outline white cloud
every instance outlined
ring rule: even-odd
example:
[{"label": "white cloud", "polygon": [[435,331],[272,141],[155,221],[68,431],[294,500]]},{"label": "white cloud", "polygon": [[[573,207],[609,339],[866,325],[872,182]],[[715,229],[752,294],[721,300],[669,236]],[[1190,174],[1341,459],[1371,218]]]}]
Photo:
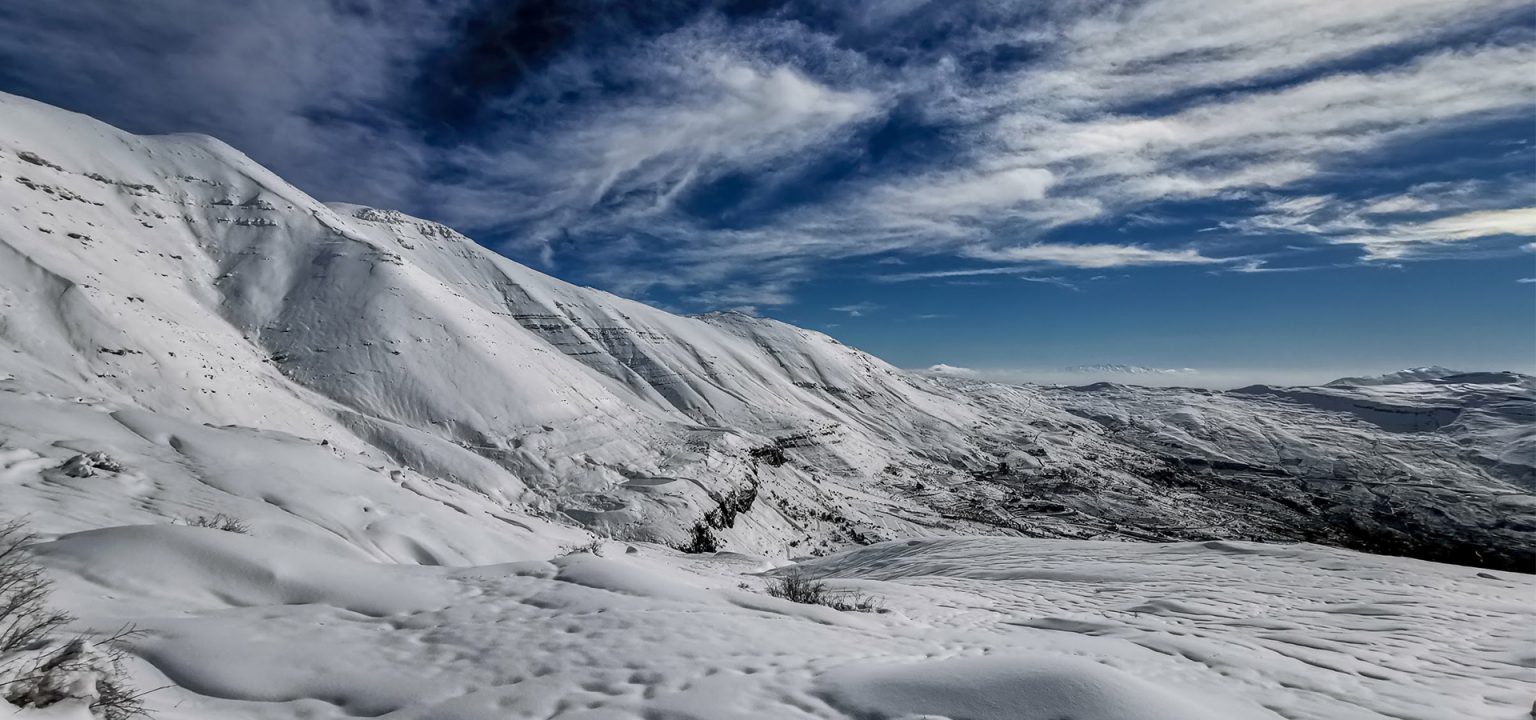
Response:
[{"label": "white cloud", "polygon": [[1438,205],[1423,198],[1402,194],[1382,198],[1371,202],[1361,209],[1363,213],[1375,215],[1388,214],[1421,213],[1430,212],[1438,209]]},{"label": "white cloud", "polygon": [[876,310],[881,306],[868,302],[860,302],[831,308],[831,310],[848,314],[851,317],[862,317],[867,313]]},{"label": "white cloud", "polygon": [[1063,58],[1050,74],[1034,74],[1023,81],[1025,94],[1061,95],[1066,105],[1130,102],[1194,90],[1249,85],[1383,48],[1421,42],[1439,35],[1463,31],[1492,16],[1525,12],[1528,7],[1520,0],[1467,0],[1450,4],[1439,0],[1395,0],[1391,2],[1336,2],[1332,0],[1248,0],[1239,4],[1222,0],[1162,0],[1128,7],[1114,6],[1073,23],[1065,29]]},{"label": "white cloud", "polygon": [[[1360,246],[1367,261],[1435,258],[1453,254],[1481,256],[1514,252],[1513,238],[1536,236],[1536,208],[1519,207],[1517,203],[1528,202],[1528,184],[1520,180],[1508,180],[1499,184],[1483,181],[1421,184],[1397,194],[1354,200],[1330,196],[1276,197],[1266,200],[1257,214],[1223,226],[1241,234],[1265,235],[1284,233],[1308,236],[1331,244]],[[1251,261],[1234,268],[1237,272],[1275,272],[1292,268],[1269,268],[1261,261]]]},{"label": "white cloud", "polygon": [[[790,12],[750,20],[703,12],[670,29],[626,38],[622,48],[561,48],[513,90],[490,90],[482,132],[446,143],[402,119],[412,85],[454,38],[454,23],[469,1],[297,4],[257,0],[234,12],[211,3],[150,0],[131,14],[98,2],[0,5],[0,25],[68,27],[72,32],[17,31],[0,38],[0,59],[41,86],[86,88],[75,97],[86,107],[109,94],[132,130],[147,127],[214,131],[326,198],[397,204],[496,239],[517,257],[541,258],[621,293],[673,290],[687,302],[718,307],[783,305],[822,262],[864,256],[973,258],[1024,266],[968,273],[1030,276],[1024,267],[1099,268],[1230,263],[1237,270],[1269,272],[1268,258],[1236,258],[1211,234],[1195,249],[1142,242],[1075,245],[1051,239],[1062,226],[1123,216],[1163,200],[1269,197],[1259,216],[1220,226],[1241,236],[1282,233],[1362,246],[1371,258],[1486,251],[1493,239],[1525,232],[1515,216],[1471,216],[1478,212],[1514,212],[1516,192],[1462,179],[1361,199],[1290,190],[1415,138],[1504,117],[1528,117],[1536,87],[1536,49],[1528,33],[1500,32],[1500,20],[1524,20],[1529,0],[1338,2],[1334,0],[1153,0],[1138,3],[930,4],[917,0],[841,4],[829,11],[853,35],[895,36],[939,9],[957,14],[941,48],[845,43],[839,28],[795,21]],[[718,224],[685,213],[689,193],[721,178],[748,177],[759,195],[802,190],[802,171],[841,153],[853,169],[787,208],[765,206]],[[921,126],[943,128],[938,151],[882,165],[846,141],[899,109]],[[977,71],[964,59],[1027,46],[1029,62]],[[141,46],[114,42],[119,36],[154,38]],[[1126,225],[1128,233],[1154,222],[1143,216]]]},{"label": "white cloud", "polygon": [[[880,99],[862,89],[836,90],[812,79],[790,66],[764,64],[687,37],[664,39],[635,63],[649,66],[666,86],[655,98],[607,102],[588,107],[531,136],[516,126],[490,148],[462,147],[453,154],[454,165],[471,170],[468,181],[449,188],[444,201],[454,215],[471,217],[475,225],[521,226],[509,243],[515,248],[535,248],[573,233],[603,233],[639,227],[666,232],[671,206],[687,190],[731,171],[748,170],[767,176],[804,161],[803,154],[832,141],[879,110]],[[504,200],[509,189],[515,191],[520,203],[510,206]]]},{"label": "white cloud", "polygon": [[[956,166],[906,176],[867,178],[842,188],[823,206],[781,217],[775,244],[789,234],[801,239],[776,246],[786,253],[833,258],[904,250],[1079,268],[1214,264],[1232,260],[1206,249],[1070,244],[1039,241],[1051,230],[1159,201],[1280,190],[1316,177],[1341,158],[1367,154],[1419,133],[1526,112],[1536,91],[1536,47],[1485,45],[1419,55],[1406,62],[1365,71],[1314,70],[1317,65],[1382,47],[1412,42],[1518,7],[1516,2],[1486,2],[1454,9],[1443,3],[1414,1],[1388,7],[1367,3],[1310,3],[1303,9],[1272,3],[1174,2],[1154,3],[1133,11],[1068,19],[1058,35],[1047,38],[1046,70],[1034,65],[1000,86],[978,88],[955,103],[954,85],[937,94],[961,116],[982,116]],[[1450,193],[1442,190],[1381,197],[1356,215],[1426,212],[1452,204],[1433,205],[1429,195]],[[1230,92],[1181,98],[1162,111],[1126,112],[1125,106],[1219,85]],[[1290,224],[1271,228],[1306,234],[1306,207],[1271,215]],[[999,248],[999,227],[1023,243]],[[1336,199],[1304,195],[1295,202],[1328,204]],[[1314,69],[1296,81],[1274,81],[1302,69]]]},{"label": "white cloud", "polygon": [[753,166],[827,140],[838,129],[869,114],[876,107],[873,95],[862,91],[837,91],[824,86],[787,67],[758,68],[730,56],[684,57],[673,61],[702,64],[708,71],[694,98],[680,102],[670,97],[665,105],[616,108],[608,116],[595,118],[570,138],[552,138],[553,147],[591,147],[591,156],[568,160],[585,160],[591,167],[575,166],[576,176],[588,180],[589,201],[594,204],[618,187],[652,187],[659,197],[670,197],[701,177],[743,165]]},{"label": "white cloud", "polygon": [[965,377],[978,375],[976,370],[969,368],[939,363],[919,371],[927,374]]},{"label": "white cloud", "polygon": [[1514,235],[1536,237],[1536,208],[1517,208],[1519,209],[1482,211],[1440,218],[1411,227],[1411,233],[1429,239],[1453,241],[1500,235]]},{"label": "white cloud", "polygon": [[1070,244],[1036,243],[1027,245],[998,248],[975,248],[965,251],[967,255],[980,259],[1001,262],[1031,262],[1091,269],[1134,266],[1190,264],[1217,264],[1226,260],[1207,257],[1192,249],[1165,250],[1153,249],[1131,245],[1089,244],[1074,245]]},{"label": "white cloud", "polygon": [[984,276],[1014,276],[1021,280],[1056,284],[1066,282],[1060,278],[1036,276],[1031,274],[1039,269],[1032,266],[1007,266],[1003,267],[992,267],[898,273],[871,276],[873,281],[891,283],[908,282],[935,279],[945,279]]},{"label": "white cloud", "polygon": [[[790,303],[793,299],[789,283],[769,281],[762,283],[734,283],[703,291],[691,298],[695,304],[707,307],[751,307],[755,309],[759,306],[778,306]],[[673,287],[686,286],[692,283],[679,283],[668,285]],[[643,287],[638,292],[644,292]]]},{"label": "white cloud", "polygon": [[921,215],[932,214],[941,216],[969,214],[994,208],[1015,206],[1025,202],[1042,200],[1055,181],[1054,173],[1045,169],[1030,167],[1017,167],[993,172],[967,172],[914,187],[895,186],[882,188],[887,197],[870,200],[886,206],[893,211]]},{"label": "white cloud", "polygon": [[1011,113],[998,122],[995,134],[1008,147],[1012,161],[1054,170],[1060,186],[1076,188],[1092,182],[1101,198],[1125,197],[1142,201],[1170,197],[1206,197],[1225,190],[1281,187],[1315,175],[1325,162],[1343,153],[1364,153],[1400,136],[1455,120],[1491,112],[1524,113],[1536,88],[1536,75],[1526,72],[1536,61],[1536,51],[1529,47],[1490,47],[1425,56],[1407,65],[1366,73],[1336,73],[1279,89],[1236,93],[1167,114],[1126,116],[1110,113],[1084,121],[1025,111]]},{"label": "white cloud", "polygon": [[1395,260],[1423,253],[1447,244],[1493,237],[1536,237],[1536,208],[1521,208],[1508,210],[1479,211],[1443,217],[1422,222],[1402,224],[1387,228],[1385,232],[1342,236],[1334,239],[1337,243],[1361,245],[1370,260]]}]

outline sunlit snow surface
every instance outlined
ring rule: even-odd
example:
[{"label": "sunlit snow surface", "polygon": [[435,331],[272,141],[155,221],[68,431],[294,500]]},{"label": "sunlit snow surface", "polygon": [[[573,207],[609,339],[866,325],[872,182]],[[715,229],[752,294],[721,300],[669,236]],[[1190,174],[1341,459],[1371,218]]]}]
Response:
[{"label": "sunlit snow surface", "polygon": [[309,546],[194,527],[120,527],[62,538],[39,548],[69,606],[95,628],[134,623],[146,633],[136,645],[140,683],[176,685],[152,697],[165,718],[628,718],[886,718],[1160,720],[1267,718],[1515,718],[1528,711],[1533,692],[1530,601],[1536,586],[1526,577],[1320,548],[1218,543],[1151,545],[989,538],[916,540],[886,543],[812,562],[809,568],[881,598],[888,612],[862,615],[788,603],[761,594],[763,564],[743,556],[681,557],[667,549],[608,544],[602,558],[586,554],[482,567],[403,567],[319,552]]},{"label": "sunlit snow surface", "polygon": [[[171,686],[149,697],[162,718],[899,718],[903,717],[1146,720],[1166,718],[1516,718],[1527,711],[1536,691],[1532,577],[1322,548],[1213,542],[1166,545],[986,538],[895,541],[803,563],[807,571],[879,598],[888,612],[863,615],[776,600],[763,592],[774,562],[744,555],[686,556],[661,546],[605,541],[602,557],[568,551],[590,537],[580,531],[507,511],[483,496],[305,439],[238,428],[210,428],[139,411],[115,411],[71,401],[0,392],[0,408],[11,421],[0,465],[7,511],[27,514],[48,539],[36,551],[58,582],[57,601],[81,617],[77,630],[139,627],[134,670],[139,687]],[[250,536],[167,523],[214,511],[235,513],[252,525]],[[62,471],[64,457],[105,450],[123,467],[79,478]]]}]

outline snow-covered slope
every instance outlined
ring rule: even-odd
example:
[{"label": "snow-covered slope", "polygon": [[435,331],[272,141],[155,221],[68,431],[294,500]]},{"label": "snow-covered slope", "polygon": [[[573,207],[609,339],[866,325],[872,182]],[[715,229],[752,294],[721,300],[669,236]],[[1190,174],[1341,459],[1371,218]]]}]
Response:
[{"label": "snow-covered slope", "polygon": [[[496,255],[446,227],[386,210],[316,201],[216,139],[197,136],[141,137],[19,97],[0,97],[0,389],[42,404],[65,398],[119,418],[147,412],[161,419],[281,433],[467,492],[495,506],[590,528],[606,536],[679,545],[706,533],[730,549],[790,555],[934,531],[1132,539],[1307,539],[1423,556],[1448,537],[1471,549],[1448,557],[1498,567],[1522,567],[1535,526],[1530,385],[1495,374],[1359,387],[1255,389],[1221,395],[1186,389],[1041,389],[905,373],[822,334],[732,312],[688,318],[552,278]],[[1383,495],[1393,495],[1380,512],[1351,513],[1342,531],[1331,504]],[[1299,498],[1253,478],[1305,476]],[[25,450],[47,456],[62,439],[40,437]],[[1381,541],[1407,530],[1425,539],[1416,545]],[[1414,523],[1398,527],[1404,502]]]},{"label": "snow-covered slope", "polygon": [[[958,457],[970,448],[962,429],[975,414],[928,384],[820,334],[741,314],[683,318],[594,290],[569,285],[501,258],[442,226],[383,210],[317,202],[215,139],[191,136],[142,138],[20,98],[0,96],[0,280],[0,375],[16,388],[171,414],[191,420],[279,430],[353,451],[374,450],[403,465],[507,502],[574,519],[612,534],[679,542],[724,496],[748,494],[769,474],[788,496],[808,498],[818,514],[836,488],[810,487],[809,473],[756,462],[751,451],[779,444],[816,447],[818,474],[858,480],[902,457]],[[824,540],[830,535],[778,516],[757,527],[714,528],[746,548],[782,547],[788,538]]]},{"label": "snow-covered slope", "polygon": [[[80,618],[71,630],[107,633],[132,624],[132,676],[161,720],[384,717],[477,720],[513,718],[664,719],[898,718],[915,711],[939,717],[1137,720],[1514,717],[1536,689],[1528,654],[1532,577],[1315,547],[1220,543],[1157,545],[989,537],[893,541],[809,562],[801,570],[875,597],[887,612],[865,615],[791,603],[765,595],[774,561],[735,553],[685,555],[662,545],[598,541],[592,554],[585,531],[525,514],[474,490],[419,474],[367,449],[357,452],[269,430],[209,426],[151,412],[9,389],[0,393],[0,496],[6,513],[26,516],[46,540],[33,548],[56,582],[55,602]],[[248,535],[181,525],[220,513],[241,519]],[[25,720],[70,716],[23,713]]]}]

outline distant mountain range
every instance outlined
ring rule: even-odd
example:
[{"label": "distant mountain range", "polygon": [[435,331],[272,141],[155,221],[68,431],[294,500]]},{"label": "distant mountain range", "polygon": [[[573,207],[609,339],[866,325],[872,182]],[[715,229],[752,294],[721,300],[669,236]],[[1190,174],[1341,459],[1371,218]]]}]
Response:
[{"label": "distant mountain range", "polygon": [[[1156,368],[1119,364],[1085,364],[1063,368],[1058,372],[1085,375],[1192,375],[1199,372],[1193,368]],[[970,368],[939,363],[925,368],[920,372],[931,375],[968,377],[981,375],[981,371]]]},{"label": "distant mountain range", "polygon": [[1198,370],[1190,368],[1157,368],[1141,366],[1120,364],[1087,364],[1063,368],[1067,372],[1089,375],[1116,374],[1123,375],[1190,375],[1197,374]]}]

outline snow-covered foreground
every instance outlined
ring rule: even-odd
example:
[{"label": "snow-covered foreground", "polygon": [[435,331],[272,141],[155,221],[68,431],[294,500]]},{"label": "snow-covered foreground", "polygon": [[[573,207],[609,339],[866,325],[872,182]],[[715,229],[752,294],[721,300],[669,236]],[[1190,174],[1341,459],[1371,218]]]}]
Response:
[{"label": "snow-covered foreground", "polygon": [[[26,515],[47,540],[34,549],[57,582],[56,602],[82,619],[73,629],[109,632],[131,623],[144,633],[132,643],[138,687],[170,686],[148,697],[161,718],[834,718],[1229,718],[1514,718],[1536,697],[1532,577],[1322,548],[1219,543],[1158,545],[987,537],[890,542],[802,563],[805,571],[878,598],[886,613],[848,613],[771,598],[764,573],[786,562],[737,554],[685,555],[664,546],[602,541],[602,557],[576,551],[591,535],[493,503],[483,495],[309,439],[236,427],[215,428],[141,411],[0,389],[0,493],[7,513]],[[250,535],[172,524],[221,512],[250,526]]]},{"label": "snow-covered foreground", "polygon": [[993,538],[949,538],[884,543],[810,562],[807,569],[880,598],[887,612],[863,615],[792,603],[763,595],[765,563],[743,555],[683,556],[667,548],[606,543],[601,558],[587,553],[480,567],[405,567],[280,539],[164,525],[121,527],[66,536],[37,548],[69,606],[97,629],[137,624],[138,681],[145,686],[173,684],[150,703],[162,718],[408,718],[456,720],[515,718],[622,719],[952,718],[956,720],[1232,720],[1268,718],[1517,718],[1536,696],[1530,578],[1317,547],[1219,543],[1155,545]]},{"label": "snow-covered foreground", "polygon": [[[801,563],[804,571],[877,598],[886,612],[861,615],[768,597],[766,573],[787,562],[739,554],[686,555],[661,545],[602,541],[600,558],[578,550],[591,536],[370,456],[280,433],[196,424],[146,411],[0,388],[0,492],[7,514],[26,515],[47,540],[34,549],[57,582],[56,602],[81,618],[73,630],[107,632],[132,624],[144,633],[131,643],[138,687],[169,687],[148,697],[161,718],[764,718],[1143,719],[1519,717],[1536,695],[1533,577],[1309,546],[1206,543],[1163,545],[984,537],[889,542]],[[222,513],[244,521],[249,535],[175,524]]]}]

